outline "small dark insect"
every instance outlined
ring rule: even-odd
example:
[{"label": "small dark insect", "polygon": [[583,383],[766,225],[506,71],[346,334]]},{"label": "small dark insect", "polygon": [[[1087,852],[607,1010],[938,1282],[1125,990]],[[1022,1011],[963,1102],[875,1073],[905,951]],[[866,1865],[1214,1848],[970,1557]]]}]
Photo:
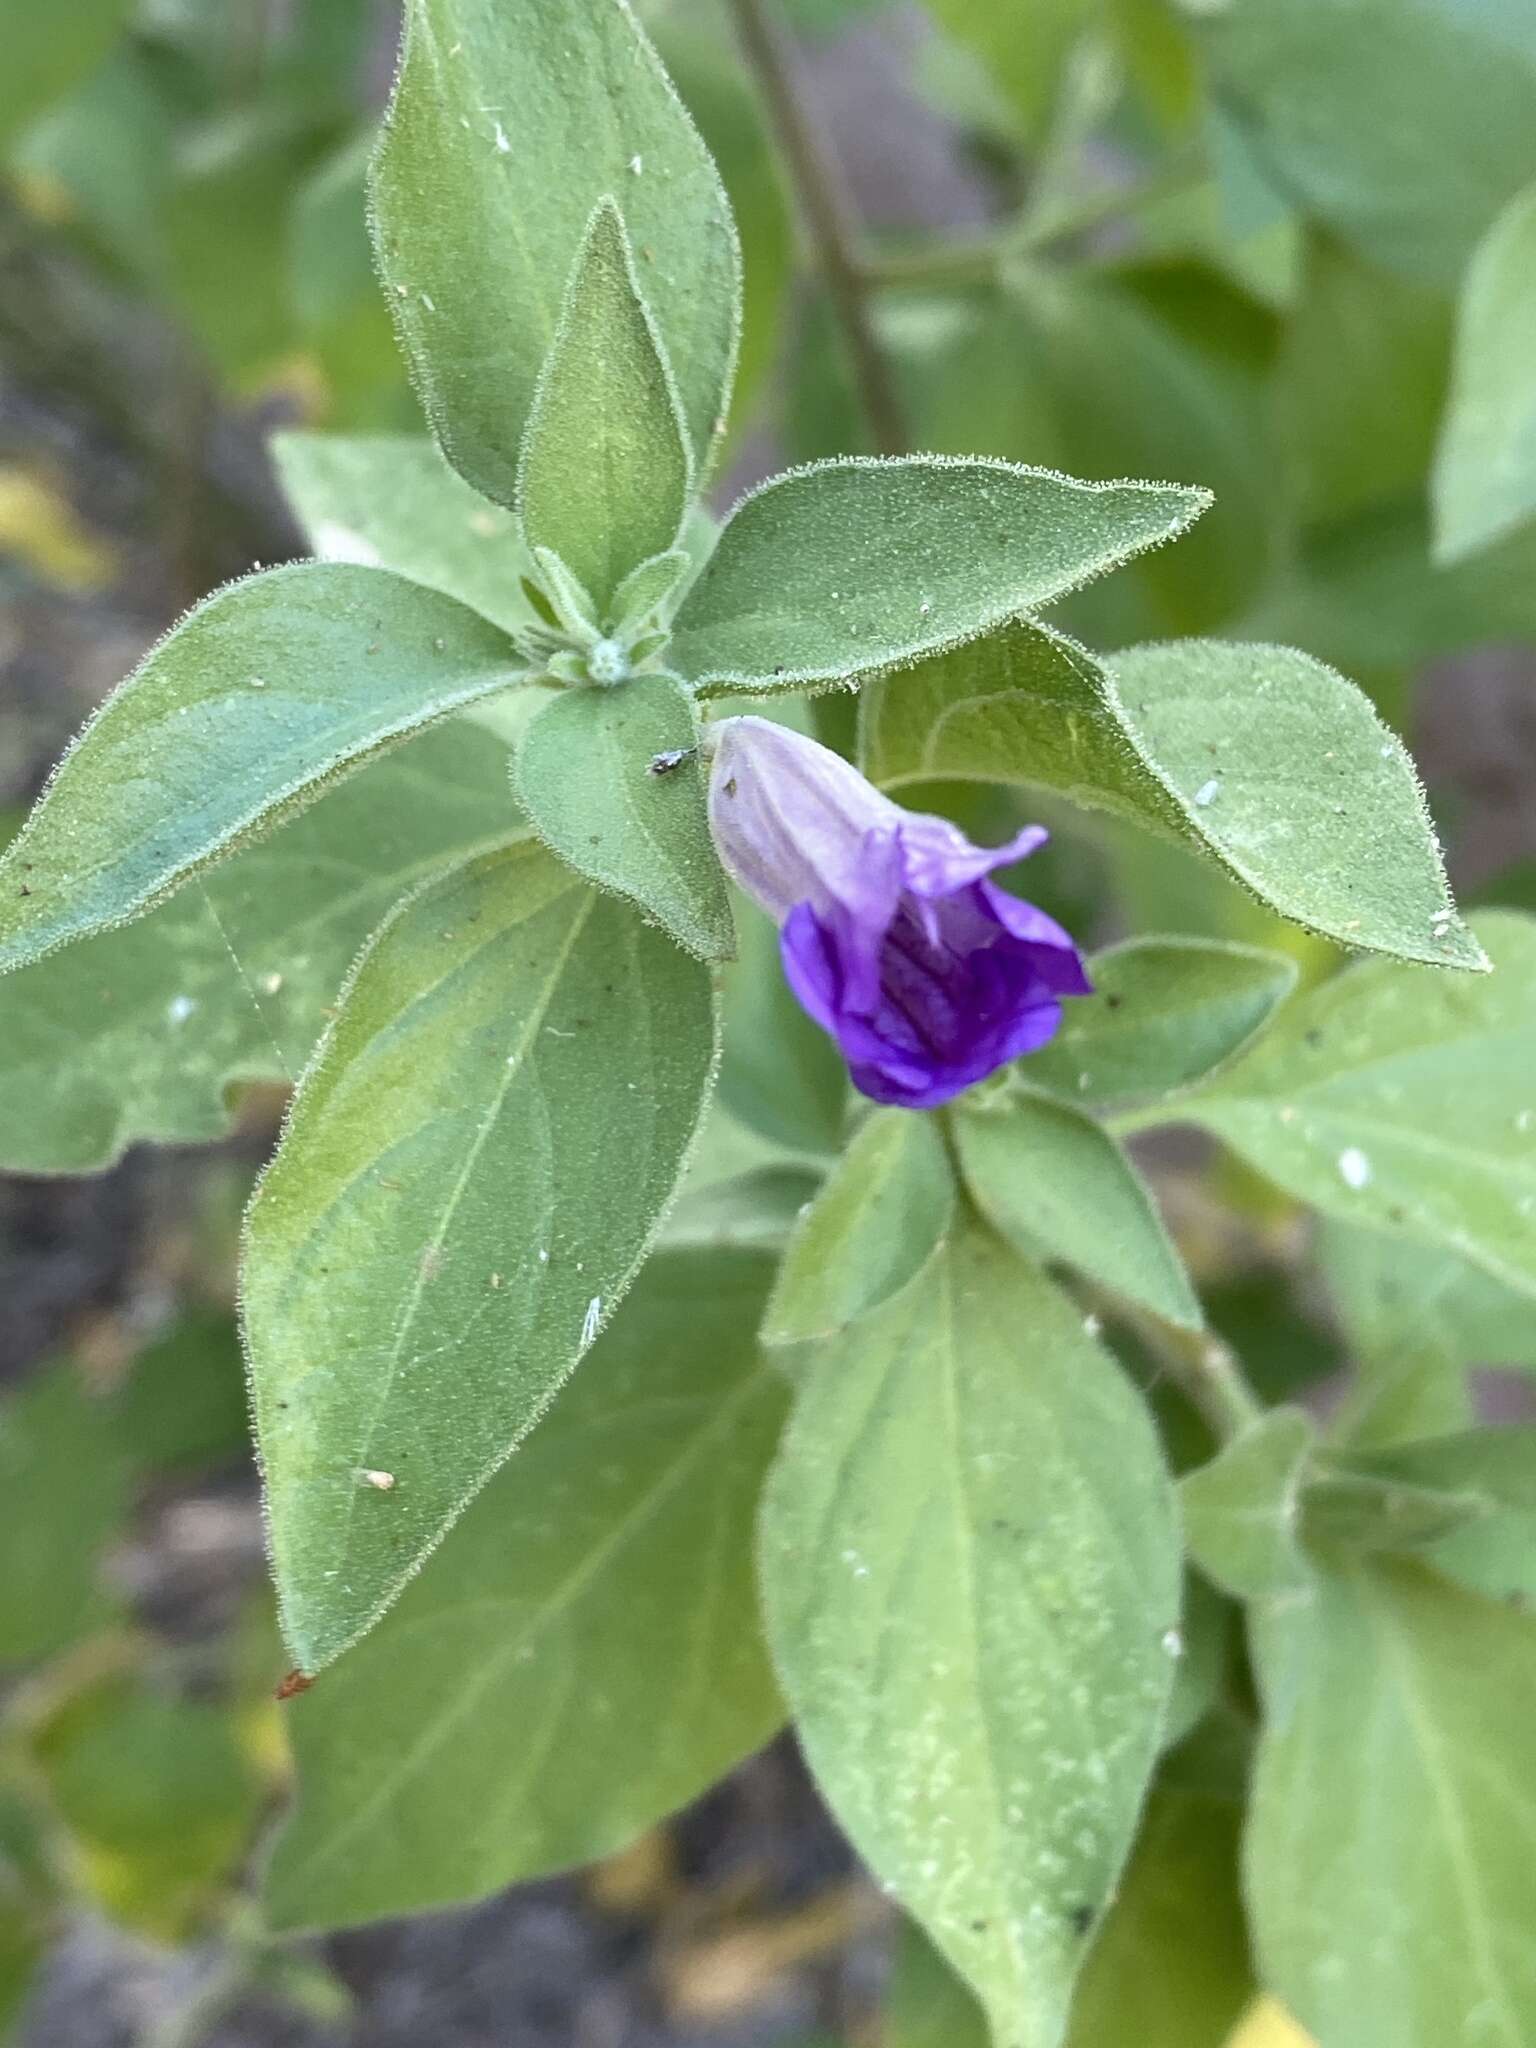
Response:
[{"label": "small dark insect", "polygon": [[296,1667],[284,1677],[275,1690],[274,1697],[278,1702],[284,1702],[308,1690],[315,1682],[314,1678]]},{"label": "small dark insect", "polygon": [[1070,1909],[1067,1918],[1077,1936],[1086,1936],[1092,1926],[1094,1918],[1094,1911],[1091,1905],[1085,1903],[1076,1905]]},{"label": "small dark insect", "polygon": [[695,756],[697,750],[696,746],[677,749],[666,750],[653,756],[648,765],[648,773],[660,777],[671,773]]}]

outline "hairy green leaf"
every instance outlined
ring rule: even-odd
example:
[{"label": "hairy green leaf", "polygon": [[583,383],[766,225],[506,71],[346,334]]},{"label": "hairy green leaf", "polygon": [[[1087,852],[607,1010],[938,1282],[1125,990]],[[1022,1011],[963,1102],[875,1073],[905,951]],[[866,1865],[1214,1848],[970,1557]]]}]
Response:
[{"label": "hairy green leaf", "polygon": [[1383,962],[1361,963],[1291,1001],[1257,1047],[1178,1106],[1177,1115],[1211,1130],[1298,1198],[1349,1221],[1397,1231],[1441,1245],[1519,1290],[1536,1293],[1536,1041],[1531,1021],[1536,988],[1536,920],[1513,912],[1489,912],[1474,921],[1497,971],[1476,981]]},{"label": "hairy green leaf", "polygon": [[1078,1108],[1020,1086],[956,1113],[950,1121],[962,1173],[973,1200],[999,1233],[1028,1256],[1061,1260],[1110,1290],[1185,1328],[1201,1328],[1202,1313],[1185,1268],[1163,1225],[1150,1191],[1121,1147],[1099,1123]]},{"label": "hairy green leaf", "polygon": [[1346,945],[1467,968],[1486,964],[1455,913],[1412,762],[1360,691],[1340,675],[1292,648],[1194,641],[1129,650],[1104,668],[1071,640],[1018,621],[976,645],[945,655],[866,693],[860,731],[864,771],[883,786],[940,777],[1012,782],[1044,787],[1191,845],[1216,860],[1274,911]]},{"label": "hairy green leaf", "polygon": [[1450,393],[1432,479],[1436,555],[1441,562],[1456,562],[1536,518],[1536,258],[1536,185],[1512,200],[1479,244],[1462,286]]},{"label": "hairy green leaf", "polygon": [[1320,2041],[1358,2048],[1523,2048],[1536,2024],[1536,1942],[1529,1913],[1530,1867],[1536,1851],[1536,1721],[1528,1708],[1536,1682],[1536,1621],[1458,1589],[1416,1563],[1382,1564],[1319,1573],[1312,1598],[1276,1604],[1256,1619],[1253,1647],[1265,1710],[1245,1852],[1245,1886],[1260,1978]]},{"label": "hairy green leaf", "polygon": [[605,197],[597,206],[578,252],[556,330],[534,398],[519,470],[519,512],[528,545],[557,553],[583,586],[606,621],[620,583],[636,566],[674,547],[687,506],[691,479],[690,454],[671,373],[640,292],[622,217],[614,200]]},{"label": "hairy green leaf", "polygon": [[568,277],[595,205],[607,195],[621,204],[652,313],[675,377],[697,472],[702,475],[725,414],[736,347],[740,256],[729,207],[713,163],[625,0],[573,0],[554,10],[543,0],[409,0],[402,67],[372,179],[376,247],[391,307],[429,418],[449,459],[474,486],[502,504],[515,504],[518,456],[537,378],[555,336]]},{"label": "hairy green leaf", "polygon": [[331,1926],[479,1898],[507,1884],[606,1855],[698,1793],[771,1734],[784,1716],[758,1626],[751,1543],[759,1488],[787,1406],[787,1387],[758,1355],[753,1336],[772,1266],[762,1252],[658,1253],[585,1363],[507,1470],[494,1480],[378,1631],[291,1709],[300,1798],[267,1875],[267,1912],[280,1928]]},{"label": "hairy green leaf", "polygon": [[1067,1005],[1060,1031],[1028,1061],[1028,1082],[1095,1104],[1177,1093],[1220,1067],[1259,1034],[1297,981],[1296,963],[1284,955],[1231,942],[1177,937],[1132,939],[1100,952],[1089,962],[1094,994]]},{"label": "hairy green leaf", "polygon": [[222,589],[177,627],[105,703],[67,752],[28,822],[0,860],[0,971],[34,961],[64,943],[127,921],[252,836],[306,806],[331,782],[392,743],[521,679],[505,634],[461,605],[382,570],[335,564],[276,569]]},{"label": "hairy green leaf", "polygon": [[452,596],[512,634],[533,619],[519,581],[530,567],[514,514],[470,489],[427,436],[322,434],[289,430],[272,437],[271,447],[282,483],[318,558],[386,568]]},{"label": "hairy green leaf", "polygon": [[907,1286],[950,1229],[956,1192],[940,1126],[935,1119],[896,1108],[877,1109],[861,1127],[792,1233],[764,1323],[764,1338],[773,1345],[833,1336]]},{"label": "hairy green leaf", "polygon": [[1021,611],[1043,605],[1146,548],[1175,537],[1205,509],[1209,495],[1197,489],[1137,482],[1093,484],[997,461],[914,456],[892,460],[844,459],[784,472],[748,495],[734,508],[713,555],[680,607],[668,660],[707,694],[736,689],[762,694],[854,680],[973,638]]},{"label": "hairy green leaf", "polygon": [[998,2048],[1054,2048],[1063,2035],[1073,1979],[1129,1847],[1170,1691],[1180,1575],[1172,1503],[1155,1436],[1144,1408],[1062,1295],[990,1236],[967,1232],[944,1246],[906,1288],[815,1353],[765,1497],[761,1563],[770,1642],[810,1765],[856,1847],[984,2002]]},{"label": "hairy green leaf", "polygon": [[570,688],[549,698],[530,724],[517,751],[515,782],[531,824],[550,849],[586,879],[633,899],[689,950],[710,961],[730,957],[735,947],[728,887],[709,832],[695,712],[686,690],[671,675],[640,675],[613,688]]},{"label": "hairy green leaf", "polygon": [[0,980],[0,1077],[9,1103],[0,1131],[0,1167],[27,1173],[84,1172],[106,1167],[133,1142],[198,1143],[221,1137],[231,1123],[230,1093],[242,1082],[292,1080],[324,1027],[324,1016],[362,943],[396,901],[435,871],[506,838],[516,813],[507,785],[507,750],[487,733],[453,720],[376,760],[322,796],[310,809],[125,930],[102,932]]},{"label": "hairy green leaf", "polygon": [[539,848],[526,844],[474,861],[408,899],[371,941],[295,1098],[283,1144],[258,1189],[248,1221],[244,1315],[267,1490],[272,1556],[290,1649],[306,1672],[330,1662],[374,1621],[542,1411],[612,1312],[650,1243],[682,1172],[714,1061],[713,1005],[707,971],[619,902],[586,889]]},{"label": "hairy green leaf", "polygon": [[[1189,1762],[1154,1785],[1124,1877],[1089,1952],[1072,2004],[1066,2048],[1222,2048],[1253,1993],[1238,1887],[1239,1803],[1225,1787],[1199,1782],[1194,1775],[1204,1761],[1192,1745]],[[908,1921],[901,1930],[884,2019],[884,2048],[990,2048],[991,2034],[973,1997],[918,1929]]]}]

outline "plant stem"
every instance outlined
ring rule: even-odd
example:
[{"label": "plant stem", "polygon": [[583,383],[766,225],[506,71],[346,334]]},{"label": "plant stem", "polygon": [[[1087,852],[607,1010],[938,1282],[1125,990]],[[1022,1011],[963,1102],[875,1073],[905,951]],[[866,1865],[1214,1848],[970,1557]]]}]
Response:
[{"label": "plant stem", "polygon": [[1188,189],[1200,176],[1199,164],[1183,153],[1135,183],[1101,186],[1071,206],[1059,205],[1038,216],[1027,215],[993,232],[957,242],[936,242],[868,257],[863,266],[863,282],[872,289],[994,283],[1008,261],[1028,257],[1135,214],[1140,208]]},{"label": "plant stem", "polygon": [[756,80],[795,189],[798,204],[851,358],[863,409],[876,447],[884,454],[905,453],[909,444],[894,376],[873,328],[869,298],[871,281],[859,254],[857,232],[837,167],[807,117],[796,88],[787,37],[773,10],[773,0],[730,0],[746,61]]},{"label": "plant stem", "polygon": [[1226,1342],[1211,1332],[1186,1329],[1153,1314],[1137,1312],[1131,1324],[1163,1368],[1212,1429],[1220,1443],[1226,1443],[1259,1421],[1266,1410],[1247,1382],[1236,1354]]}]

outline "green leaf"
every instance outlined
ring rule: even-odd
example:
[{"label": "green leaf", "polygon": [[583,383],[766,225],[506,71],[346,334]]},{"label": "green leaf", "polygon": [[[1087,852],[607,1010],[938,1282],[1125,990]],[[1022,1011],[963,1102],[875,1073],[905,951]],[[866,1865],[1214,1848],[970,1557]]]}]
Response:
[{"label": "green leaf", "polygon": [[372,177],[376,247],[389,301],[429,418],[449,460],[479,491],[505,505],[515,504],[518,456],[537,378],[554,339],[567,280],[596,203],[607,196],[621,203],[653,317],[676,381],[697,474],[702,478],[726,410],[738,327],[739,251],[728,204],[712,161],[625,0],[574,0],[554,11],[542,0],[409,0],[403,65]]},{"label": "green leaf", "polygon": [[114,1404],[114,1424],[136,1469],[148,1474],[198,1472],[250,1456],[248,1405],[243,1362],[234,1315],[219,1309],[191,1307],[137,1355]]},{"label": "green leaf", "polygon": [[1073,2010],[1067,2048],[1223,2048],[1252,1996],[1253,1982],[1239,1888],[1240,1800],[1207,1776],[1208,1764],[1198,1740],[1173,1757],[1153,1788],[1128,1867],[1084,1968]]},{"label": "green leaf", "polygon": [[1297,513],[1306,522],[1330,522],[1422,493],[1442,412],[1450,358],[1451,302],[1446,295],[1383,270],[1326,234],[1308,236],[1298,298],[1280,349],[1274,392],[1284,458],[1291,473]]},{"label": "green leaf", "polygon": [[910,1284],[814,1356],[765,1496],[761,1562],[769,1639],[811,1768],[856,1847],[984,2002],[998,2048],[1055,2048],[1090,1927],[1112,1892],[1134,1828],[1169,1695],[1179,1589],[1178,1549],[1167,1477],[1146,1411],[1067,1301],[996,1241],[978,1232],[950,1240]]},{"label": "green leaf", "polygon": [[1040,140],[1055,110],[1065,68],[1075,45],[1089,32],[1101,10],[1098,0],[1046,0],[1017,14],[997,8],[986,0],[930,0],[930,10],[941,27],[982,61],[990,81],[1005,95],[1027,137]]},{"label": "green leaf", "polygon": [[1114,657],[1115,680],[1152,756],[1185,810],[1211,814],[1205,828],[1238,878],[1283,914],[1344,944],[1452,966],[1485,968],[1481,953],[1454,912],[1429,814],[1409,755],[1357,687],[1297,649],[1187,641],[1127,650]]},{"label": "green leaf", "polygon": [[279,1928],[332,1926],[479,1898],[506,1885],[608,1854],[697,1794],[771,1735],[784,1717],[758,1626],[751,1539],[759,1490],[787,1406],[787,1389],[752,1341],[772,1266],[762,1252],[660,1253],[514,1463],[492,1483],[377,1632],[290,1709],[300,1799],[266,1876],[267,1913]]},{"label": "green leaf", "polygon": [[846,1070],[831,1038],[811,1021],[790,992],[784,975],[777,927],[749,898],[733,892],[738,955],[724,975],[724,1055],[720,1077],[720,1099],[740,1119],[775,1143],[803,1153],[834,1152],[840,1144],[849,1092]]},{"label": "green leaf", "polygon": [[1527,1294],[1509,1288],[1458,1255],[1393,1232],[1370,1229],[1329,1217],[1322,1219],[1314,1241],[1334,1307],[1349,1341],[1355,1368],[1352,1384],[1332,1425],[1333,1436],[1354,1446],[1376,1446],[1463,1428],[1472,1420],[1468,1368],[1475,1364],[1536,1365],[1536,1324]]},{"label": "green leaf", "polygon": [[1452,383],[1432,480],[1436,558],[1448,564],[1475,552],[1536,517],[1536,374],[1531,343],[1536,327],[1536,188],[1525,190],[1499,215],[1477,248],[1461,289]]},{"label": "green leaf", "polygon": [[444,460],[434,441],[422,436],[317,434],[290,430],[274,436],[270,444],[284,488],[318,557],[384,567],[457,599],[512,634],[534,617],[519,585],[530,564],[513,513],[474,492]]},{"label": "green leaf", "polygon": [[102,932],[0,980],[0,1074],[9,1104],[0,1131],[0,1167],[27,1173],[99,1171],[135,1142],[198,1143],[224,1136],[233,1118],[232,1097],[239,1083],[291,1081],[319,1037],[327,1010],[364,940],[401,895],[453,861],[503,841],[515,820],[504,747],[484,732],[454,720],[369,764],[261,843],[239,852],[195,886],[124,930]]},{"label": "green leaf", "polygon": [[1536,1367],[1536,1327],[1527,1298],[1451,1252],[1434,1251],[1394,1232],[1365,1228],[1329,1216],[1319,1224],[1316,1246],[1335,1310],[1342,1321],[1356,1359],[1371,1363],[1408,1351],[1436,1354],[1450,1366],[1480,1364]]},{"label": "green leaf", "polygon": [[1527,1294],[1536,1291],[1536,1068],[1532,1062],[1531,1014],[1536,985],[1536,920],[1512,912],[1490,912],[1475,923],[1497,971],[1485,979],[1438,976],[1383,962],[1361,963],[1291,1001],[1255,1050],[1178,1107],[1178,1116],[1212,1131],[1296,1197],[1347,1221],[1393,1230],[1440,1245]]},{"label": "green leaf", "polygon": [[1536,1606],[1536,1428],[1529,1424],[1479,1429],[1400,1446],[1370,1455],[1351,1455],[1346,1470],[1392,1485],[1422,1489],[1451,1501],[1471,1499],[1476,1512],[1448,1534],[1428,1541],[1422,1554],[1437,1569],[1491,1599],[1526,1610]]},{"label": "green leaf", "polygon": [[1536,81],[1536,19],[1522,0],[1357,0],[1320,9],[1314,0],[1233,0],[1198,11],[1216,90],[1281,182],[1314,215],[1373,258],[1411,277],[1451,282],[1492,214],[1536,175],[1536,131],[1528,116]]},{"label": "green leaf", "polygon": [[118,1535],[127,1509],[127,1471],[109,1408],[86,1392],[74,1370],[61,1366],[48,1369],[0,1403],[0,1494],[5,1500],[4,1572],[0,1574],[0,1669],[38,1662],[71,1645],[111,1612],[99,1581],[105,1550]]},{"label": "green leaf", "polygon": [[714,1063],[713,1003],[707,971],[617,901],[587,890],[539,848],[524,844],[470,863],[406,900],[369,943],[295,1098],[282,1146],[259,1186],[248,1224],[244,1310],[280,1604],[294,1661],[307,1672],[323,1667],[367,1629],[534,1422],[597,1334],[643,1258],[681,1175]]},{"label": "green leaf", "polygon": [[972,1994],[914,1922],[904,1920],[898,1933],[894,1964],[879,2038],[883,2048],[992,2048],[992,2033]]},{"label": "green leaf", "polygon": [[1520,2048],[1536,2025],[1536,1947],[1529,1914],[1529,1875],[1536,1844],[1536,1721],[1528,1707],[1536,1681],[1536,1623],[1457,1589],[1417,1564],[1382,1564],[1320,1574],[1313,1598],[1277,1606],[1256,1620],[1254,1650],[1265,1709],[1245,1852],[1245,1887],[1260,1979],[1321,2042],[1380,2048]]},{"label": "green leaf", "polygon": [[528,546],[554,551],[583,585],[606,621],[618,586],[635,566],[674,547],[687,506],[691,481],[690,451],[670,371],[640,292],[622,217],[613,198],[599,200],[577,255],[546,363],[535,394],[519,469],[519,510]]},{"label": "green leaf", "polygon": [[1182,1262],[1167,1234],[1148,1188],[1124,1151],[1100,1124],[1077,1108],[1016,1084],[1013,1090],[954,1113],[951,1124],[961,1170],[973,1200],[999,1234],[1027,1256],[1061,1260],[1116,1293],[1185,1328],[1200,1329],[1203,1315]]},{"label": "green leaf", "polygon": [[0,73],[0,136],[7,136],[86,76],[108,54],[130,10],[126,0],[77,0],[66,23],[23,0],[4,0],[0,7],[0,42],[6,54]]},{"label": "green leaf", "polygon": [[1414,1483],[1395,1477],[1325,1463],[1305,1486],[1302,1504],[1302,1525],[1308,1546],[1318,1551],[1418,1552],[1481,1518],[1487,1510],[1477,1496]]},{"label": "green leaf", "polygon": [[928,1116],[886,1107],[875,1111],[864,1123],[793,1230],[764,1321],[763,1337],[768,1344],[793,1344],[838,1334],[908,1286],[952,1226],[955,1197],[954,1181],[939,1122]]},{"label": "green leaf", "polygon": [[695,1188],[686,1185],[669,1217],[661,1241],[664,1248],[751,1249],[781,1253],[799,1214],[818,1192],[819,1176],[801,1164],[782,1163],[756,1166],[748,1171]]},{"label": "green leaf", "polygon": [[[612,688],[579,687],[563,690],[545,701],[525,732],[516,756],[515,784],[532,826],[553,852],[586,879],[630,898],[653,915],[678,942],[707,961],[729,958],[735,947],[728,887],[709,832],[696,716],[687,691],[671,675],[638,675]],[[652,772],[652,762],[671,755],[685,756],[664,772]]]},{"label": "green leaf", "polygon": [[1045,604],[1115,565],[1182,532],[1210,503],[1199,489],[1143,483],[1093,484],[997,461],[915,456],[890,460],[847,458],[789,471],[769,480],[736,505],[711,558],[680,607],[667,659],[708,694],[737,689],[763,694],[845,681],[975,638],[1020,611]]},{"label": "green leaf", "polygon": [[179,1941],[194,1931],[218,1887],[231,1883],[248,1849],[263,1795],[253,1767],[238,1745],[231,1715],[205,1702],[162,1697],[130,1678],[113,1676],[73,1696],[48,1723],[36,1743],[36,1758],[52,1802],[74,1839],[84,1884],[115,1918],[162,1940]]},{"label": "green leaf", "polygon": [[1105,669],[1073,642],[1032,624],[1016,622],[977,645],[937,658],[864,694],[860,754],[866,774],[884,787],[941,777],[1017,783],[1044,788],[1182,841],[1215,860],[1274,911],[1349,946],[1453,965],[1481,966],[1483,957],[1456,918],[1411,760],[1359,691],[1343,677],[1292,648],[1194,641],[1130,650]]},{"label": "green leaf", "polygon": [[[1195,261],[1090,265],[1015,259],[1008,267],[1008,292],[962,321],[953,294],[946,308],[950,329],[913,364],[919,389],[914,406],[920,445],[954,453],[988,452],[1085,475],[1196,476],[1215,496],[1210,510],[1174,549],[1160,549],[1138,559],[1128,575],[1084,593],[1082,632],[1090,641],[1218,629],[1250,603],[1270,564],[1277,511],[1267,379],[1275,323],[1247,297]],[[998,14],[998,33],[1017,36],[1017,9]]]},{"label": "green leaf", "polygon": [[1184,1476],[1178,1490],[1188,1551],[1210,1579],[1239,1599],[1257,1600],[1304,1590],[1310,1583],[1309,1568],[1299,1544],[1301,1493],[1316,1439],[1316,1427],[1303,1411],[1277,1406],[1226,1445],[1211,1461]]},{"label": "green leaf", "polygon": [[1094,994],[1069,1004],[1057,1035],[1029,1059],[1028,1081],[1096,1105],[1173,1094],[1212,1073],[1263,1031],[1279,1003],[1293,990],[1297,976],[1296,963],[1284,955],[1231,942],[1176,937],[1132,939],[1098,953],[1089,962]]},{"label": "green leaf", "polygon": [[1179,1634],[1181,1645],[1163,1738],[1166,1750],[1184,1741],[1219,1703],[1226,1680],[1236,1608],[1199,1571],[1185,1570]]},{"label": "green leaf", "polygon": [[0,971],[34,961],[63,943],[123,923],[237,846],[313,801],[327,784],[390,744],[522,678],[502,632],[451,600],[377,569],[338,565],[301,565],[258,575],[219,591],[170,634],[104,704],[67,752],[26,826],[0,859]]}]

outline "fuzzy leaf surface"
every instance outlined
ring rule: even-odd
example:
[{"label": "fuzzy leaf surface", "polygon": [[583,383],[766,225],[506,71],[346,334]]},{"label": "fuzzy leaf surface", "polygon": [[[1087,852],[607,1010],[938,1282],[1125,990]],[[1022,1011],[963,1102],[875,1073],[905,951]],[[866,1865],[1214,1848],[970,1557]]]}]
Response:
[{"label": "fuzzy leaf surface", "polygon": [[787,1407],[788,1387],[758,1352],[753,1335],[773,1266],[762,1251],[660,1252],[518,1456],[488,1487],[379,1629],[291,1709],[300,1798],[267,1876],[267,1910],[282,1928],[333,1926],[480,1898],[506,1885],[607,1855],[693,1797],[772,1734],[784,1716],[758,1623],[752,1540],[758,1494]]},{"label": "fuzzy leaf surface", "polygon": [[[614,688],[572,688],[557,693],[541,706],[522,738],[516,757],[516,786],[534,830],[559,857],[588,880],[629,897],[657,919],[688,950],[709,961],[729,958],[735,947],[728,887],[709,832],[695,712],[688,693],[671,675],[639,675]],[[686,756],[665,773],[652,773],[652,760],[672,753]]]},{"label": "fuzzy leaf surface", "polygon": [[519,453],[539,374],[556,332],[568,276],[595,206],[606,195],[620,201],[643,278],[644,291],[672,366],[698,474],[703,473],[726,410],[739,326],[739,249],[725,193],[708,153],[626,0],[575,0],[554,9],[544,0],[409,0],[401,71],[372,174],[374,240],[389,303],[429,419],[450,461],[481,493],[504,505],[515,505]]},{"label": "fuzzy leaf surface", "polygon": [[1134,482],[1097,484],[996,461],[914,456],[885,460],[845,458],[785,472],[742,499],[723,528],[717,548],[679,610],[667,660],[706,694],[742,690],[761,695],[845,682],[977,637],[1021,611],[1041,606],[1150,547],[1174,538],[1208,506],[1208,494],[1195,488]]},{"label": "fuzzy leaf surface", "polygon": [[1360,690],[1340,674],[1293,648],[1192,640],[1128,650],[1103,666],[1069,639],[1019,621],[974,646],[956,650],[867,691],[861,710],[861,758],[866,773],[882,787],[937,777],[1012,782],[1045,788],[1183,842],[1216,861],[1280,915],[1351,947],[1472,969],[1487,964],[1455,912],[1412,761]]},{"label": "fuzzy leaf surface", "polygon": [[67,752],[25,826],[0,860],[0,972],[40,958],[60,945],[128,921],[250,837],[303,808],[334,780],[393,743],[522,679],[507,636],[464,606],[380,569],[310,563],[261,574],[219,590],[175,629],[103,705]]},{"label": "fuzzy leaf surface", "polygon": [[272,1559],[289,1646],[306,1672],[328,1663],[370,1626],[539,1416],[612,1312],[652,1240],[681,1175],[714,1065],[716,1035],[708,972],[618,900],[593,893],[533,844],[471,861],[406,901],[372,940],[295,1098],[282,1146],[258,1188],[247,1227],[244,1316],[267,1491]]},{"label": "fuzzy leaf surface", "polygon": [[1173,1676],[1167,1640],[1179,1608],[1179,1560],[1170,1490],[1146,1410],[1063,1296],[988,1234],[968,1231],[948,1241],[908,1286],[814,1354],[765,1497],[761,1555],[769,1639],[811,1768],[856,1847],[984,2003],[998,2048],[1054,2048],[1065,2032],[1069,1999],[1091,1926],[1115,1888],[1150,1773]]}]

